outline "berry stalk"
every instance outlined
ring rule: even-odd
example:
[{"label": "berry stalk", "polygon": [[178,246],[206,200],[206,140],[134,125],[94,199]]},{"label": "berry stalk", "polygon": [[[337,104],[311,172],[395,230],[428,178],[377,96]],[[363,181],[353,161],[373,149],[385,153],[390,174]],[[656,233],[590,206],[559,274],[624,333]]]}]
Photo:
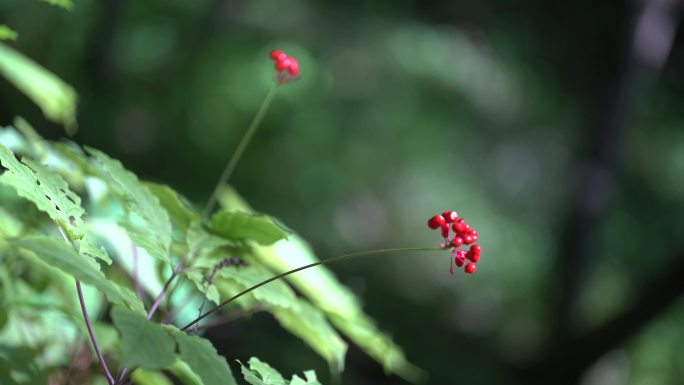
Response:
[{"label": "berry stalk", "polygon": [[217,311],[224,306],[246,294],[247,294],[256,289],[269,283],[285,277],[303,270],[322,265],[345,260],[363,256],[384,254],[396,252],[433,251],[441,251],[441,248],[396,248],[392,249],[385,249],[365,251],[342,255],[319,261],[276,275],[240,292],[201,315],[183,327],[181,330],[186,330],[208,316]]},{"label": "berry stalk", "polygon": [[227,164],[214,189],[202,213],[202,221],[205,221],[208,217],[217,201],[219,193],[221,189],[229,179],[248,145],[253,135],[256,131],[264,117],[275,95],[278,88],[278,84],[274,84],[269,91],[241,140],[236,150]]}]

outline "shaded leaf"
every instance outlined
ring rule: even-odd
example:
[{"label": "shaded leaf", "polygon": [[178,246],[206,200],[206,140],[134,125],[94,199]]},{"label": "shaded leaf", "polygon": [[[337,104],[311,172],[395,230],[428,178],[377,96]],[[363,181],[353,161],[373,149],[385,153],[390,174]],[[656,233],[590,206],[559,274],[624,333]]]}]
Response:
[{"label": "shaded leaf", "polygon": [[169,264],[169,249],[172,235],[171,222],[168,214],[161,205],[158,198],[140,182],[136,175],[125,169],[119,161],[112,158],[100,151],[92,148],[86,148],[87,152],[93,156],[100,164],[104,170],[112,179],[114,188],[123,198],[129,214],[135,215],[138,223],[127,223],[123,226],[135,244],[143,248],[153,257]]},{"label": "shaded leaf", "polygon": [[344,367],[344,359],[347,349],[347,345],[343,340],[327,321],[323,313],[303,300],[300,299],[298,308],[274,308],[271,310],[278,321],[285,329],[304,340],[309,346],[328,362],[331,368],[339,373],[343,371]]},{"label": "shaded leaf", "polygon": [[180,380],[180,382],[186,385],[204,385],[199,377],[192,370],[188,365],[188,364],[177,358],[176,360],[168,369],[172,374]]},{"label": "shaded leaf", "polygon": [[19,195],[33,202],[38,209],[46,213],[65,230],[71,239],[79,239],[83,237],[82,227],[83,223],[82,218],[84,211],[80,204],[80,197],[71,190],[65,180],[58,174],[37,163],[25,158],[20,163],[15,156],[7,147],[0,145],[0,162],[8,171],[0,175],[0,182],[13,187]]},{"label": "shaded leaf", "polygon": [[0,43],[0,73],[39,106],[47,118],[65,126],[67,133],[72,134],[76,133],[76,115],[77,95],[73,88],[55,75],[22,54],[6,45]]},{"label": "shaded leaf", "polygon": [[167,334],[161,326],[157,323],[147,320],[145,316],[122,307],[115,307],[111,313],[114,324],[121,334],[122,356],[122,362],[124,366],[130,367],[134,367],[138,366],[149,369],[160,369],[165,368],[172,364],[175,359],[175,343],[173,338]]},{"label": "shaded leaf", "polygon": [[202,381],[203,385],[237,385],[232,372],[224,357],[220,356],[211,343],[206,339],[196,336],[188,335],[178,330],[173,333],[179,346],[181,360],[185,362]]},{"label": "shaded leaf", "polygon": [[72,247],[62,240],[54,238],[40,237],[31,237],[12,241],[13,245],[33,252],[35,256],[28,255],[24,256],[45,265],[59,270],[78,279],[84,283],[95,287],[104,293],[111,302],[128,305],[138,312],[144,313],[143,305],[138,298],[132,291],[109,280],[105,276],[99,269],[99,265],[93,260],[78,253]]},{"label": "shaded leaf", "polygon": [[210,229],[215,233],[225,238],[233,241],[244,240],[251,240],[264,245],[271,244],[279,240],[287,238],[287,233],[279,226],[273,222],[271,218],[265,215],[257,215],[234,211],[220,211],[212,216],[210,223]]},{"label": "shaded leaf", "polygon": [[[284,308],[297,308],[299,304],[295,294],[289,286],[281,280],[276,280],[265,285],[251,292],[252,295],[259,301],[267,304]],[[221,279],[226,279],[235,282],[243,290],[254,286],[272,277],[272,273],[260,267],[253,265],[241,267],[231,266],[221,269],[216,275]],[[227,298],[238,293],[221,293]]]}]

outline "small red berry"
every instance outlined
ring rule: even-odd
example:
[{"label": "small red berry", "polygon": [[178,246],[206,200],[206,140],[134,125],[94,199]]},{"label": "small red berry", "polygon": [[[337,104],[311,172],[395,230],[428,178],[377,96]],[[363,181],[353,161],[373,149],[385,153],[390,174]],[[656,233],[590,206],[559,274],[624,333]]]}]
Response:
[{"label": "small red berry", "polygon": [[451,267],[449,272],[450,272],[451,275],[455,274],[453,273],[455,272],[453,267]]},{"label": "small red berry", "polygon": [[470,246],[470,252],[479,256],[481,253],[481,246],[477,244],[472,244],[474,245]]},{"label": "small red berry", "polygon": [[299,72],[299,64],[297,60],[293,58],[289,58],[291,59],[291,62],[288,68],[288,72],[292,75],[294,76],[298,76]]},{"label": "small red berry", "polygon": [[469,227],[467,223],[462,219],[463,218],[459,219],[454,223],[453,228],[455,232],[461,235],[464,235],[467,231]]},{"label": "small red berry", "polygon": [[277,50],[273,50],[270,54],[271,59],[278,61],[282,61],[283,59],[287,58],[287,56],[283,51],[279,50],[275,49]]},{"label": "small red berry", "polygon": [[433,230],[438,228],[445,224],[446,224],[445,218],[440,215],[437,215],[429,219],[428,223],[428,227]]},{"label": "small red berry", "polygon": [[463,238],[464,244],[468,244],[467,245],[471,244],[475,242],[475,240],[472,235],[468,234],[466,234]]},{"label": "small red berry", "polygon": [[282,71],[288,69],[291,64],[291,59],[287,57],[286,57],[281,60],[278,60],[276,64],[276,69],[280,71]]},{"label": "small red berry", "polygon": [[468,274],[475,274],[476,270],[477,272],[477,268],[476,264],[471,262],[472,263],[468,263],[465,267],[465,272]]},{"label": "small red berry", "polygon": [[465,262],[465,258],[461,258],[455,257],[454,262],[455,260],[455,263],[458,267],[462,267],[463,266]]},{"label": "small red berry", "polygon": [[462,237],[454,237],[453,241],[452,239],[452,244],[454,247],[458,247],[462,245],[463,245],[464,242]]},{"label": "small red berry", "polygon": [[453,223],[458,219],[458,215],[455,211],[451,210],[443,213],[442,214],[442,215],[445,219],[447,223]]},{"label": "small red berry", "polygon": [[449,225],[445,223],[446,224],[441,225],[441,233],[444,238],[448,238],[449,237],[449,233],[450,229]]},{"label": "small red berry", "polygon": [[467,258],[471,260],[471,261],[476,263],[477,262],[480,260],[480,254],[473,253],[472,251],[471,251],[467,253]]}]

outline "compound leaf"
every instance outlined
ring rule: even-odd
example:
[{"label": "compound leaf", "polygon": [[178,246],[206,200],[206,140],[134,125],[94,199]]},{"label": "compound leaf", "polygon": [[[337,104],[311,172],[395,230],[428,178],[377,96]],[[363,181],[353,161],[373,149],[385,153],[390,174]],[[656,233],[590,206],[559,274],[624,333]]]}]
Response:
[{"label": "compound leaf", "polygon": [[175,342],[173,338],[166,333],[160,324],[147,320],[145,316],[122,307],[115,307],[112,312],[112,317],[114,324],[121,334],[122,355],[123,365],[129,367],[134,367],[138,366],[149,369],[161,369],[171,365],[175,359]]}]

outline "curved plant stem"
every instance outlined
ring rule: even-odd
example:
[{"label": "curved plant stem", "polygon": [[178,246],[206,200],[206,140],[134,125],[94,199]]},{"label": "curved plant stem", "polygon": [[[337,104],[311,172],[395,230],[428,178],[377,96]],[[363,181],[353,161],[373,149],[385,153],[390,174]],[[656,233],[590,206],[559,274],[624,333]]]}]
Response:
[{"label": "curved plant stem", "polygon": [[429,251],[444,251],[440,248],[396,248],[392,249],[383,249],[358,252],[334,257],[319,261],[276,275],[240,292],[211,309],[186,325],[180,330],[186,330],[198,322],[217,311],[225,305],[254,290],[269,283],[295,273],[303,270],[322,265],[363,256],[372,255],[377,255],[398,252]]},{"label": "curved plant stem", "polygon": [[[93,346],[99,361],[102,367],[109,384],[114,385],[115,381],[111,374],[102,354],[94,332],[92,326],[85,303],[80,281],[75,279],[76,288],[81,308],[89,335]],[[62,227],[58,225],[59,231],[65,241],[73,247],[73,245]]]},{"label": "curved plant stem", "polygon": [[229,179],[243,154],[253,135],[256,131],[264,117],[278,88],[278,84],[274,84],[269,91],[241,140],[236,150],[233,154],[217,183],[202,213],[202,221],[206,220],[211,212],[218,198],[218,195],[221,189]]}]

